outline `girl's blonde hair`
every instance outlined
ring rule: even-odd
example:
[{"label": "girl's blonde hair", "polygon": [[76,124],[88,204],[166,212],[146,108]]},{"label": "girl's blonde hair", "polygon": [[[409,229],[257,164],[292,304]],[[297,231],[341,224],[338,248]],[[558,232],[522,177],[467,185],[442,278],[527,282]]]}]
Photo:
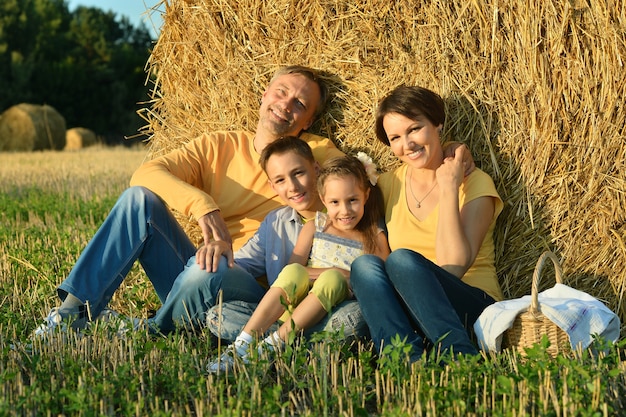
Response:
[{"label": "girl's blonde hair", "polygon": [[379,225],[384,216],[382,195],[379,188],[371,184],[365,168],[362,162],[354,156],[346,155],[347,156],[331,158],[325,162],[318,176],[317,186],[320,196],[324,197],[325,185],[326,181],[329,177],[334,176],[342,178],[352,176],[356,178],[361,190],[365,192],[369,189],[369,197],[365,203],[364,214],[355,229],[363,234],[363,248],[365,253],[375,253],[376,249],[376,238],[380,229]]}]

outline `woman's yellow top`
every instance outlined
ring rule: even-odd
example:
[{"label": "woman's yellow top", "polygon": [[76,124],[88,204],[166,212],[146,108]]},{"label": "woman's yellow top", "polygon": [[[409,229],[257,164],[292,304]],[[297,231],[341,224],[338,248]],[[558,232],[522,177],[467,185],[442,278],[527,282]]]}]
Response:
[{"label": "woman's yellow top", "polygon": [[[410,249],[421,254],[428,259],[436,263],[435,252],[435,239],[437,226],[439,219],[439,210],[437,205],[424,220],[420,221],[410,212],[405,190],[407,165],[405,164],[398,168],[381,175],[378,183],[383,193],[385,205],[385,218],[388,231],[388,238],[391,250],[402,248]],[[503,208],[503,203],[490,176],[479,169],[475,169],[470,175],[466,177],[459,189],[459,201],[460,207],[476,198],[487,196],[493,197],[495,201],[495,209],[490,226],[474,262],[462,278],[465,283],[481,289],[497,301],[504,299],[502,293],[495,270],[495,255],[493,237],[496,220]]]}]

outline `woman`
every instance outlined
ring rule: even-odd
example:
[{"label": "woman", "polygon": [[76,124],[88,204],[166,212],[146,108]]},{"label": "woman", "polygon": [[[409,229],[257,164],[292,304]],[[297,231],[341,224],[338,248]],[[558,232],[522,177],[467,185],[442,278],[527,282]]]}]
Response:
[{"label": "woman", "polygon": [[398,335],[412,346],[410,361],[421,359],[427,345],[434,345],[439,353],[476,354],[477,350],[469,337],[469,330],[484,308],[502,298],[495,270],[493,231],[503,205],[491,178],[478,168],[464,178],[463,158],[466,147],[457,147],[453,157],[444,158],[440,136],[445,118],[444,101],[435,93],[424,88],[402,86],[391,92],[379,105],[376,117],[376,136],[404,163],[398,168],[380,176],[379,183],[385,202],[385,216],[391,253],[386,261],[372,255],[363,255],[352,262],[351,283],[376,347],[380,349]]}]

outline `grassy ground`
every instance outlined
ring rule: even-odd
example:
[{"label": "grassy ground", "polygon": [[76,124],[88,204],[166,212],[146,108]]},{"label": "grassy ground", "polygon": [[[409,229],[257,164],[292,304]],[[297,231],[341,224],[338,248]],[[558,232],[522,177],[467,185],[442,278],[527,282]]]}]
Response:
[{"label": "grassy ground", "polygon": [[[626,415],[626,363],[622,361],[624,344],[607,348],[607,353],[594,357],[585,352],[567,357],[550,358],[541,346],[529,351],[527,360],[512,354],[461,359],[444,366],[427,359],[410,367],[405,363],[402,342],[388,349],[383,359],[377,361],[366,343],[340,343],[334,335],[321,335],[311,344],[298,343],[273,362],[264,357],[228,375],[208,375],[203,371],[207,358],[213,357],[221,346],[206,332],[191,333],[184,330],[167,337],[154,337],[138,331],[119,338],[114,325],[98,325],[81,335],[70,333],[33,346],[32,352],[21,345],[12,349],[13,342],[27,342],[31,331],[57,302],[55,288],[69,272],[76,259],[145,155],[143,149],[95,148],[73,153],[52,152],[0,155],[0,351],[0,415],[294,415],[407,415],[440,415],[451,416],[482,415],[510,416],[531,415],[566,416]],[[159,302],[139,267],[135,267],[112,301],[112,307],[126,315],[147,317]]]}]

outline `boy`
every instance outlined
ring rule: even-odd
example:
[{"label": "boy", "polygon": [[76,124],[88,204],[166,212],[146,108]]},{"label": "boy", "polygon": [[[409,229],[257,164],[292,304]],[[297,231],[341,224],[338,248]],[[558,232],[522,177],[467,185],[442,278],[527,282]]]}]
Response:
[{"label": "boy", "polygon": [[[162,331],[172,330],[163,326],[167,321],[161,317],[185,317],[185,322],[190,321],[194,324],[200,324],[204,319],[203,313],[210,310],[208,324],[213,333],[227,340],[234,340],[267,290],[257,280],[265,276],[270,286],[288,261],[304,222],[315,217],[316,212],[324,209],[316,188],[317,174],[320,169],[307,142],[290,135],[268,144],[261,153],[260,164],[267,175],[269,184],[286,206],[273,210],[267,215],[254,235],[243,247],[236,252],[234,266],[228,267],[227,262],[220,262],[216,272],[208,272],[193,262],[188,263],[187,271],[177,279],[170,294],[177,301],[174,306],[166,301],[164,305],[150,321]],[[340,304],[327,319],[310,329],[308,333],[320,330],[344,330],[345,335],[366,335],[367,330],[356,301],[352,300]],[[221,288],[224,305],[215,305]],[[222,318],[217,316],[221,310]]]}]

